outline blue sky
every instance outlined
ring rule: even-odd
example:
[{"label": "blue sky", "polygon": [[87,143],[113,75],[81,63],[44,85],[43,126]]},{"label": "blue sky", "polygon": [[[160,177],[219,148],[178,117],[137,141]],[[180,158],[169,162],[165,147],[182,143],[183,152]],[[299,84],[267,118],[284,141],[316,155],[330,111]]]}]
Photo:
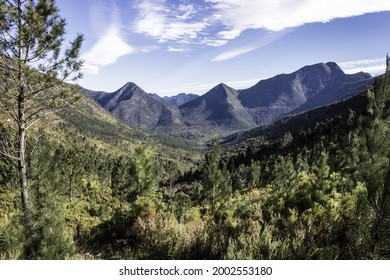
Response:
[{"label": "blue sky", "polygon": [[182,92],[203,94],[217,84],[223,82],[237,89],[250,87],[260,80],[282,73],[292,72],[306,65],[322,62],[334,61],[339,64],[346,73],[364,71],[375,75],[385,72],[385,54],[390,51],[390,0],[205,0],[57,0],[61,15],[67,19],[67,36],[69,41],[78,33],[84,34],[85,40],[82,49],[81,58],[85,61],[83,70],[84,78],[78,82],[81,86],[94,90],[115,91],[127,82],[134,82],[146,91],[166,95],[174,95]]}]

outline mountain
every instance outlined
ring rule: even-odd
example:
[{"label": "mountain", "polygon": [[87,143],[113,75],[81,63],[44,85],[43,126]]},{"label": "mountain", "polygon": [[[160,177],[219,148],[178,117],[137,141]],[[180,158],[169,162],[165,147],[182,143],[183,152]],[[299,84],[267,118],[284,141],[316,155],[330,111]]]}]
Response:
[{"label": "mountain", "polygon": [[213,88],[205,94],[195,99],[180,106],[179,109],[183,116],[183,120],[191,133],[200,137],[207,136],[211,136],[216,134],[223,135],[231,134],[232,132],[252,128],[256,126],[256,124],[251,116],[237,98],[238,92],[234,89],[222,83]]},{"label": "mountain", "polygon": [[95,101],[91,98],[85,96],[85,90],[82,89],[79,95],[80,99],[68,109],[58,113],[58,125],[56,126],[42,124],[43,127],[47,127],[50,134],[54,133],[53,137],[66,143],[71,142],[79,136],[85,138],[86,143],[93,144],[108,151],[120,154],[127,154],[139,146],[148,146],[157,149],[163,158],[169,158],[181,161],[191,162],[198,161],[200,152],[202,148],[194,142],[181,138],[173,137],[169,135],[151,131],[147,131],[134,126],[130,126],[125,122],[111,114]]},{"label": "mountain", "polygon": [[179,95],[168,97],[163,97],[163,100],[171,105],[180,106],[199,97],[199,95],[193,94],[180,93]]},{"label": "mountain", "polygon": [[293,136],[298,135],[303,131],[312,131],[316,124],[334,118],[338,120],[347,119],[351,111],[354,111],[356,115],[364,114],[368,103],[367,93],[364,91],[356,95],[336,103],[330,104],[297,114],[285,117],[271,124],[257,127],[249,130],[236,133],[223,138],[221,141],[223,145],[236,152],[245,150],[248,147],[254,148],[260,144],[257,143],[271,142],[279,139],[288,132],[292,134]]},{"label": "mountain", "polygon": [[272,123],[284,117],[311,110],[315,108],[338,102],[361,92],[374,81],[368,73],[345,74],[335,62],[329,62],[306,66],[290,74],[281,74],[269,79],[262,80],[250,88],[238,91],[224,84],[219,84],[201,96],[189,94],[181,94],[171,97],[160,97],[155,94],[148,94],[133,83],[128,83],[116,91],[111,93],[84,90],[85,94],[91,97],[107,110],[120,119],[133,126],[152,131],[160,132],[192,140],[206,140],[215,135],[226,136],[233,133]]},{"label": "mountain", "polygon": [[[100,151],[104,154],[119,155],[128,155],[133,154],[135,149],[140,146],[147,146],[157,150],[160,158],[169,159],[173,159],[180,162],[181,166],[192,166],[203,158],[201,152],[203,147],[198,146],[197,143],[181,138],[176,138],[169,135],[144,130],[127,124],[123,121],[111,114],[93,99],[85,95],[87,90],[81,89],[81,91],[76,93],[77,97],[77,102],[72,103],[66,108],[48,117],[41,120],[32,126],[31,125],[29,137],[39,139],[41,135],[45,135],[45,138],[57,145],[68,147],[75,144],[81,147],[93,147],[96,152]],[[10,119],[10,117],[5,110],[0,110],[0,138],[2,138],[1,129],[11,127],[17,124]],[[89,91],[89,95],[104,96],[106,93]],[[62,87],[68,87],[65,83]]]},{"label": "mountain", "polygon": [[247,89],[240,91],[238,98],[252,116],[255,122],[259,125],[269,124],[287,115],[301,112],[339,101],[363,91],[367,86],[372,84],[373,78],[369,74],[361,72],[356,74],[346,75],[336,63],[332,62],[327,63],[321,63],[303,67],[297,71],[290,74],[282,74],[259,82],[255,85]]},{"label": "mountain", "polygon": [[116,91],[111,93],[101,92],[96,92],[88,90],[84,90],[85,94],[91,97],[107,110],[120,119],[131,125],[148,130],[153,130],[158,126],[168,127],[176,125],[181,125],[181,117],[180,113],[176,107],[162,102],[148,94],[135,84],[133,83],[128,83]]},{"label": "mountain", "polygon": [[173,105],[176,106],[180,106],[199,97],[199,95],[193,94],[180,93],[180,94],[173,96],[168,96],[160,97],[159,95],[155,94],[149,94],[153,97],[167,104]]},{"label": "mountain", "polygon": [[135,83],[128,83],[116,91],[111,93],[92,91],[84,89],[84,93],[92,98],[108,111],[120,119],[131,125],[145,129],[169,134],[189,139],[200,139],[204,140],[216,134],[223,136],[240,130],[252,128],[256,125],[251,116],[241,104],[237,97],[239,92],[223,84],[218,85],[202,96],[180,94],[170,99],[170,102],[182,103],[184,100],[193,99],[178,107],[167,103],[164,99],[152,94],[148,94],[140,88]]}]

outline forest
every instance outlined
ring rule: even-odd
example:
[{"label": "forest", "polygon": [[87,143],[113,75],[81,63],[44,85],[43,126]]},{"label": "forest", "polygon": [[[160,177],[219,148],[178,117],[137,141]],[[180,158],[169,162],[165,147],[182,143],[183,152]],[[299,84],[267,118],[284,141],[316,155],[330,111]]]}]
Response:
[{"label": "forest", "polygon": [[[340,112],[296,133],[287,132],[280,138],[248,144],[239,152],[221,144],[221,138],[213,137],[208,149],[196,147],[183,152],[190,143],[176,143],[137,131],[113,137],[100,126],[102,120],[83,121],[83,115],[63,100],[71,93],[73,105],[84,100],[76,86],[63,84],[72,74],[79,71],[81,64],[77,59],[82,37],[77,37],[65,53],[66,59],[60,59],[60,41],[51,41],[64,33],[62,22],[56,22],[54,1],[38,1],[38,6],[27,7],[25,11],[1,4],[1,30],[12,30],[15,19],[23,15],[27,25],[36,26],[34,40],[25,26],[19,38],[6,45],[2,40],[0,63],[1,68],[0,159],[0,259],[260,259],[390,259],[390,73],[376,77],[374,84],[360,95],[365,99],[364,108]],[[26,65],[38,57],[44,59],[44,49],[55,57],[37,71]],[[31,43],[30,53],[17,52],[25,59],[17,59],[11,52],[25,49],[27,42]],[[34,17],[32,11],[39,8],[46,17]],[[42,93],[54,98],[41,99]],[[111,119],[111,126],[122,125]],[[11,43],[15,47],[6,52]]]},{"label": "forest", "polygon": [[[3,156],[0,162],[1,204],[0,247],[1,259],[265,259],[389,259],[390,172],[389,159],[390,146],[389,127],[390,75],[377,77],[373,87],[366,92],[367,108],[362,115],[349,110],[347,118],[336,116],[315,125],[311,130],[302,132],[295,138],[290,133],[272,143],[264,143],[257,152],[248,152],[229,156],[221,147],[217,138],[197,168],[183,173],[178,167],[179,162],[156,157],[152,147],[143,146],[136,148],[133,154],[109,154],[80,139],[61,144],[43,135],[32,135],[28,144],[34,147],[27,159],[29,165],[30,199],[33,223],[28,236],[24,235],[18,186],[17,169]],[[2,125],[2,135],[7,135],[7,128]]]}]

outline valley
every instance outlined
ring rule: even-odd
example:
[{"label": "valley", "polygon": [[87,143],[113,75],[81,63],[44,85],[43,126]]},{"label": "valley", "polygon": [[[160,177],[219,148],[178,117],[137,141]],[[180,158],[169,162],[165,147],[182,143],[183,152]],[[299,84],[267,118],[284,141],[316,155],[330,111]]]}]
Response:
[{"label": "valley", "polygon": [[[390,56],[384,61],[374,57],[385,52],[386,29],[377,36],[373,30],[384,26],[389,17],[384,4],[375,11],[373,4],[346,8],[347,13],[339,14],[341,3],[331,7],[326,18],[313,13],[301,20],[304,13],[293,13],[294,9],[306,9],[308,2],[292,9],[282,1],[268,7],[280,18],[264,12],[263,5],[246,7],[234,0],[234,19],[229,1],[142,1],[126,6],[120,1],[106,5],[105,1],[93,1],[97,8],[88,1],[77,1],[77,12],[72,1],[59,1],[77,25],[70,33],[76,37],[70,41],[66,32],[67,24],[54,1],[12,1],[0,1],[0,260],[382,260],[390,258]],[[113,92],[93,91],[77,85],[83,77],[90,84],[109,87],[125,77],[130,79]],[[155,88],[178,89],[176,96],[159,96],[157,91],[146,92],[138,86],[136,76]],[[279,60],[294,70],[257,81],[248,78],[282,67]],[[208,76],[224,77],[200,95],[191,93],[183,85],[197,89],[209,87]],[[328,58],[344,62],[310,63]],[[245,84],[242,88],[229,86],[225,79],[236,85]],[[123,11],[133,11],[131,21]],[[80,29],[90,36],[86,41]]]}]

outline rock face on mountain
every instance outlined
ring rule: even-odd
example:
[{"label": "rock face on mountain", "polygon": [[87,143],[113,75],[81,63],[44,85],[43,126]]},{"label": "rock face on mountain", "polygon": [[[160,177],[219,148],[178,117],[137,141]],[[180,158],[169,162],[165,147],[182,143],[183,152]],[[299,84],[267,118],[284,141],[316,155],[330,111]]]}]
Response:
[{"label": "rock face on mountain", "polygon": [[256,125],[252,117],[245,109],[237,98],[238,92],[234,89],[224,84],[219,84],[203,95],[195,99],[180,106],[179,109],[183,116],[183,121],[187,128],[187,134],[195,137],[207,137],[218,134],[219,135],[225,135],[238,131],[255,127]]},{"label": "rock face on mountain", "polygon": [[219,84],[202,96],[180,94],[173,97],[160,97],[154,94],[148,94],[133,83],[129,83],[113,93],[97,92],[84,90],[85,94],[93,98],[102,106],[116,116],[129,124],[142,128],[166,133],[191,139],[207,139],[214,135],[225,136],[236,132],[253,128],[259,125],[264,125],[272,123],[286,116],[306,111],[343,100],[364,91],[373,81],[371,75],[362,72],[349,75],[344,73],[336,63],[329,62],[304,67],[290,74],[282,74],[259,82],[250,88],[238,91],[224,84]]},{"label": "rock face on mountain", "polygon": [[238,92],[234,89],[224,84],[220,84],[198,98],[186,103],[179,107],[182,114],[184,123],[188,126],[188,129],[194,132],[205,133],[209,135],[217,134],[224,135],[233,131],[237,131],[252,128],[256,125],[252,117],[242,105],[237,98]]},{"label": "rock face on mountain", "polygon": [[242,104],[254,118],[255,122],[259,125],[269,124],[284,116],[309,110],[321,106],[340,101],[363,91],[367,85],[372,84],[373,78],[369,74],[361,72],[356,74],[348,75],[344,73],[336,63],[330,62],[326,64],[322,63],[304,67],[293,73],[289,74],[281,74],[269,79],[263,80],[250,88],[240,91],[238,98]]},{"label": "rock face on mountain", "polygon": [[118,90],[112,93],[96,92],[88,90],[84,90],[85,94],[91,97],[107,110],[120,119],[131,125],[149,130],[157,131],[191,139],[205,139],[216,134],[224,136],[234,132],[255,127],[256,125],[252,117],[241,104],[237,97],[239,92],[223,84],[218,85],[202,96],[196,98],[178,107],[167,103],[153,95],[147,93],[133,83],[128,83]]},{"label": "rock face on mountain", "polygon": [[181,125],[181,115],[177,107],[165,104],[157,100],[149,95],[135,84],[133,83],[128,83],[118,90],[112,93],[96,92],[85,90],[86,94],[91,97],[107,110],[120,119],[134,126],[149,130],[153,130],[159,125],[168,126]]}]

